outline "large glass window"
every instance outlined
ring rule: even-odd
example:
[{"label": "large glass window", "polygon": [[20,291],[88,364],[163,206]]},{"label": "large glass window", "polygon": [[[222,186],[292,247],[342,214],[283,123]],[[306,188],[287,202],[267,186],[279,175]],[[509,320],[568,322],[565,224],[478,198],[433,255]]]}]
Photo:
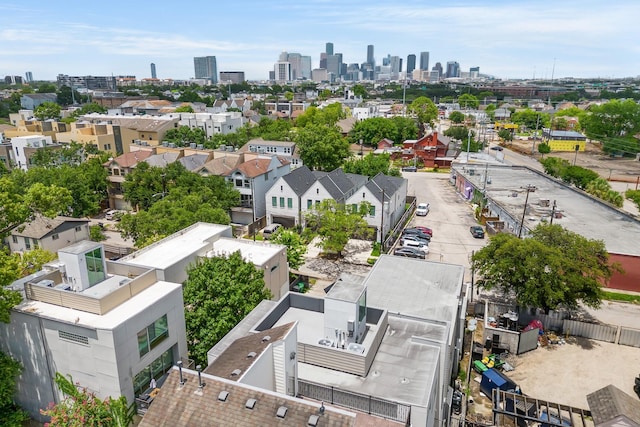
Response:
[{"label": "large glass window", "polygon": [[166,338],[168,337],[168,327],[167,316],[166,314],[146,328],[137,333],[139,352],[140,356],[142,357],[154,348]]},{"label": "large glass window", "polygon": [[277,198],[278,197],[274,196],[272,198],[272,205],[273,207],[277,207]]},{"label": "large glass window", "polygon": [[149,387],[152,378],[158,380],[163,375],[170,370],[173,365],[173,352],[170,348],[141,371],[134,377],[133,382],[135,395],[138,396],[145,392]]},{"label": "large glass window", "polygon": [[280,197],[280,208],[284,208],[285,206],[285,199],[284,197]]},{"label": "large glass window", "polygon": [[105,278],[105,274],[103,260],[103,256],[102,252],[100,248],[97,248],[92,251],[85,253],[85,260],[88,273],[90,287],[104,280]]},{"label": "large glass window", "polygon": [[290,209],[294,208],[293,207],[293,202],[292,198],[287,198],[287,207]]}]

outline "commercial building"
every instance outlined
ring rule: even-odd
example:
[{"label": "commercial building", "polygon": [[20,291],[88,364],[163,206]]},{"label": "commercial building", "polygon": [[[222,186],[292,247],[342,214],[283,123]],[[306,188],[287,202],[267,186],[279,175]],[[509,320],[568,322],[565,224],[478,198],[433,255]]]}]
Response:
[{"label": "commercial building", "polygon": [[157,79],[157,75],[155,62],[150,64],[151,74],[151,78],[153,79]]},{"label": "commercial building", "polygon": [[[75,90],[81,89],[92,90],[107,90],[114,91],[117,89],[116,76],[72,76],[61,74],[57,75],[57,83],[58,87],[65,86]],[[131,76],[134,80],[135,80],[135,76]]]},{"label": "commercial building", "polygon": [[227,83],[240,84],[245,82],[245,73],[242,71],[220,71],[220,83]]},{"label": "commercial building", "polygon": [[194,57],[194,61],[195,79],[204,79],[209,80],[213,84],[218,84],[218,76],[216,58],[215,56],[206,56],[204,57]]},{"label": "commercial building", "polygon": [[416,67],[416,55],[414,54],[410,54],[407,58],[406,75],[408,76],[412,75],[412,74]]},{"label": "commercial building", "polygon": [[429,70],[429,52],[421,52],[420,55],[420,62],[419,66],[420,70]]}]

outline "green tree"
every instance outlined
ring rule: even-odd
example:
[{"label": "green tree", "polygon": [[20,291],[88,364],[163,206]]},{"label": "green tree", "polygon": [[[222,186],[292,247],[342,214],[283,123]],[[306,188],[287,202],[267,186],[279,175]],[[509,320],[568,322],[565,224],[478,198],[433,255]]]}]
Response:
[{"label": "green tree", "polygon": [[294,93],[290,91],[286,91],[284,94],[285,99],[290,102],[294,99]]},{"label": "green tree", "polygon": [[287,260],[290,269],[297,270],[303,265],[305,261],[304,256],[307,251],[307,246],[301,236],[293,230],[280,228],[270,239],[271,243],[283,245],[287,247]]},{"label": "green tree", "polygon": [[551,148],[549,144],[545,143],[542,143],[538,144],[538,151],[544,158],[544,155],[549,153],[551,152]]},{"label": "green tree", "polygon": [[271,298],[270,292],[265,286],[262,270],[258,269],[250,262],[244,260],[239,251],[227,256],[221,256],[202,259],[195,265],[188,268],[188,278],[184,284],[185,318],[189,356],[198,364],[207,365],[207,352],[263,300]]},{"label": "green tree", "polygon": [[618,192],[612,189],[608,181],[603,178],[599,177],[589,181],[585,188],[586,192],[594,196],[610,203],[618,207],[622,207],[624,200],[623,196]]},{"label": "green tree", "polygon": [[39,93],[55,93],[57,92],[57,88],[55,84],[43,82],[44,83],[39,84],[37,91]]},{"label": "green tree", "polygon": [[636,190],[628,189],[625,193],[625,197],[630,200],[640,209],[640,190]]},{"label": "green tree", "polygon": [[439,114],[437,106],[427,97],[422,96],[415,99],[409,106],[409,111],[416,116],[419,124],[419,135],[424,135],[425,131],[425,126],[428,125],[432,127]]},{"label": "green tree", "polygon": [[477,109],[479,105],[479,101],[477,97],[468,93],[464,93],[458,97],[458,102],[461,108],[470,109]]},{"label": "green tree", "polygon": [[307,226],[317,231],[321,240],[318,245],[325,253],[335,254],[340,257],[350,238],[356,237],[363,238],[369,237],[372,231],[363,217],[369,213],[370,204],[364,202],[358,207],[357,211],[353,212],[349,209],[331,199],[321,201],[320,205],[306,215],[306,220]]},{"label": "green tree", "polygon": [[368,97],[368,93],[366,89],[363,85],[359,84],[357,84],[352,87],[352,90],[355,96],[362,97],[360,98],[365,99]]},{"label": "green tree", "polygon": [[476,252],[472,258],[472,264],[481,277],[477,286],[486,289],[494,289],[500,292],[506,297],[514,297],[519,306],[541,308],[547,313],[551,310],[560,307],[575,309],[580,301],[590,307],[596,308],[600,306],[602,295],[602,283],[606,283],[614,272],[620,271],[618,266],[610,265],[608,261],[609,256],[602,241],[590,240],[556,225],[541,225],[532,231],[530,238],[520,239],[510,233],[500,233],[492,237],[488,245]]},{"label": "green tree", "polygon": [[537,129],[548,128],[550,125],[550,118],[549,114],[540,112],[528,108],[523,110],[515,112],[511,116],[511,121],[516,124],[523,126],[529,129]]},{"label": "green tree", "polygon": [[390,119],[396,125],[396,132],[395,137],[391,139],[397,144],[400,144],[407,140],[416,139],[418,135],[418,127],[416,121],[412,118],[399,116],[395,116]]},{"label": "green tree", "polygon": [[370,153],[362,158],[353,158],[347,161],[343,165],[343,169],[346,173],[350,173],[369,176],[371,178],[380,173],[393,176],[401,176],[400,172],[397,168],[393,168],[390,161],[390,154],[381,154],[377,155]]},{"label": "green tree", "polygon": [[176,108],[175,111],[177,113],[194,113],[194,111],[191,105],[185,104],[187,105],[182,105]]},{"label": "green tree", "polygon": [[590,113],[581,119],[581,124],[586,134],[589,138],[601,141],[603,144],[603,150],[608,153],[621,153],[629,155],[634,155],[640,151],[640,142],[634,137],[640,130],[640,106],[634,101],[629,99],[624,101],[616,100],[612,100],[603,105],[591,107]]},{"label": "green tree", "polygon": [[51,102],[44,102],[36,107],[34,111],[34,115],[38,120],[59,119],[61,114],[61,107],[57,103]]},{"label": "green tree", "polygon": [[590,182],[598,178],[599,176],[597,173],[588,169],[577,166],[567,166],[563,171],[560,177],[564,181],[568,183],[572,184],[581,189],[585,189]]},{"label": "green tree", "polygon": [[87,426],[96,427],[102,426],[115,427],[127,427],[133,424],[136,412],[135,403],[129,404],[124,396],[115,399],[109,398],[102,400],[86,389],[74,383],[70,375],[69,379],[56,371],[55,382],[65,397],[63,401],[58,404],[53,404],[40,412],[51,418],[47,426],[52,427],[83,427]]},{"label": "green tree", "polygon": [[101,226],[97,225],[94,225],[90,226],[90,240],[97,242],[103,241],[107,239],[106,235],[105,235]]},{"label": "green tree", "polygon": [[571,165],[567,160],[561,158],[555,157],[548,157],[548,158],[540,160],[545,172],[546,173],[554,177],[559,178],[563,175],[565,169]]},{"label": "green tree", "polygon": [[381,140],[385,138],[392,139],[395,143],[398,136],[398,129],[394,121],[390,119],[381,117],[375,117],[366,119],[356,122],[349,134],[349,138],[352,143],[359,143],[360,139],[365,146],[375,146]]},{"label": "green tree", "polygon": [[25,421],[29,419],[28,415],[17,406],[14,401],[14,397],[16,390],[16,379],[23,370],[22,365],[8,355],[0,351],[0,383],[0,425],[8,427],[21,427]]},{"label": "green tree", "polygon": [[465,115],[462,113],[458,111],[452,111],[454,112],[450,113],[449,118],[452,123],[458,124],[463,123],[465,119]]},{"label": "green tree", "polygon": [[298,130],[295,136],[295,140],[298,144],[300,148],[300,156],[304,163],[311,169],[331,171],[339,167],[349,155],[349,144],[347,140],[343,138],[337,126],[326,126],[314,124],[310,124],[305,127]]},{"label": "green tree", "polygon": [[[469,129],[465,126],[452,126],[443,132],[444,135],[456,140],[464,142],[466,144],[469,134]],[[471,134],[472,140],[475,136],[475,132],[471,129]]]},{"label": "green tree", "polygon": [[43,265],[57,258],[57,255],[52,252],[39,248],[38,248],[25,252],[22,254],[16,254],[20,259],[20,266],[21,270],[20,277],[23,277],[32,274],[41,270]]},{"label": "green tree", "polygon": [[512,141],[513,139],[513,134],[511,130],[507,129],[500,129],[497,134],[499,138],[503,141]]}]

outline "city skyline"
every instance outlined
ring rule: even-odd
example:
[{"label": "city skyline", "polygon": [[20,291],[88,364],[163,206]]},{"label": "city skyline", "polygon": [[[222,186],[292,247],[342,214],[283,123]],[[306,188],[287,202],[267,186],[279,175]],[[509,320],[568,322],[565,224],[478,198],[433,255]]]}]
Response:
[{"label": "city skyline", "polygon": [[[345,64],[367,62],[367,45],[374,45],[376,65],[389,55],[405,59],[416,54],[418,67],[421,52],[429,52],[429,69],[436,63],[459,62],[462,72],[474,67],[498,78],[533,78],[544,79],[568,77],[597,78],[637,77],[640,73],[640,58],[637,45],[640,34],[633,19],[640,14],[640,3],[625,0],[614,6],[594,0],[553,3],[549,1],[452,1],[444,5],[424,5],[422,1],[411,0],[394,5],[358,0],[346,4],[332,0],[312,0],[303,5],[286,0],[275,5],[256,1],[216,4],[197,2],[188,8],[173,8],[168,16],[164,8],[151,8],[115,0],[109,8],[74,8],[72,12],[49,2],[36,0],[28,4],[0,5],[0,75],[23,75],[30,70],[35,80],[54,80],[58,74],[83,75],[134,75],[139,79],[151,77],[149,63],[156,63],[159,78],[188,79],[194,77],[193,57],[216,56],[218,70],[243,70],[248,80],[266,80],[281,52],[286,51],[311,56],[312,68],[318,68],[321,54],[331,42],[335,54],[341,53]],[[283,27],[291,37],[282,38]]]}]

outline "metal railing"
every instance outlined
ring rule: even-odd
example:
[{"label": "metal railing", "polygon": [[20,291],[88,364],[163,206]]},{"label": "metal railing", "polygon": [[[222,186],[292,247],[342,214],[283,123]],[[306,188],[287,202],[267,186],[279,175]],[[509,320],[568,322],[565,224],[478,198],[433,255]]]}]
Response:
[{"label": "metal railing", "polygon": [[298,391],[300,395],[317,400],[326,402],[343,407],[388,419],[404,423],[409,425],[410,419],[411,406],[372,396],[344,390],[331,386],[327,386],[299,379],[298,384],[299,388]]}]

